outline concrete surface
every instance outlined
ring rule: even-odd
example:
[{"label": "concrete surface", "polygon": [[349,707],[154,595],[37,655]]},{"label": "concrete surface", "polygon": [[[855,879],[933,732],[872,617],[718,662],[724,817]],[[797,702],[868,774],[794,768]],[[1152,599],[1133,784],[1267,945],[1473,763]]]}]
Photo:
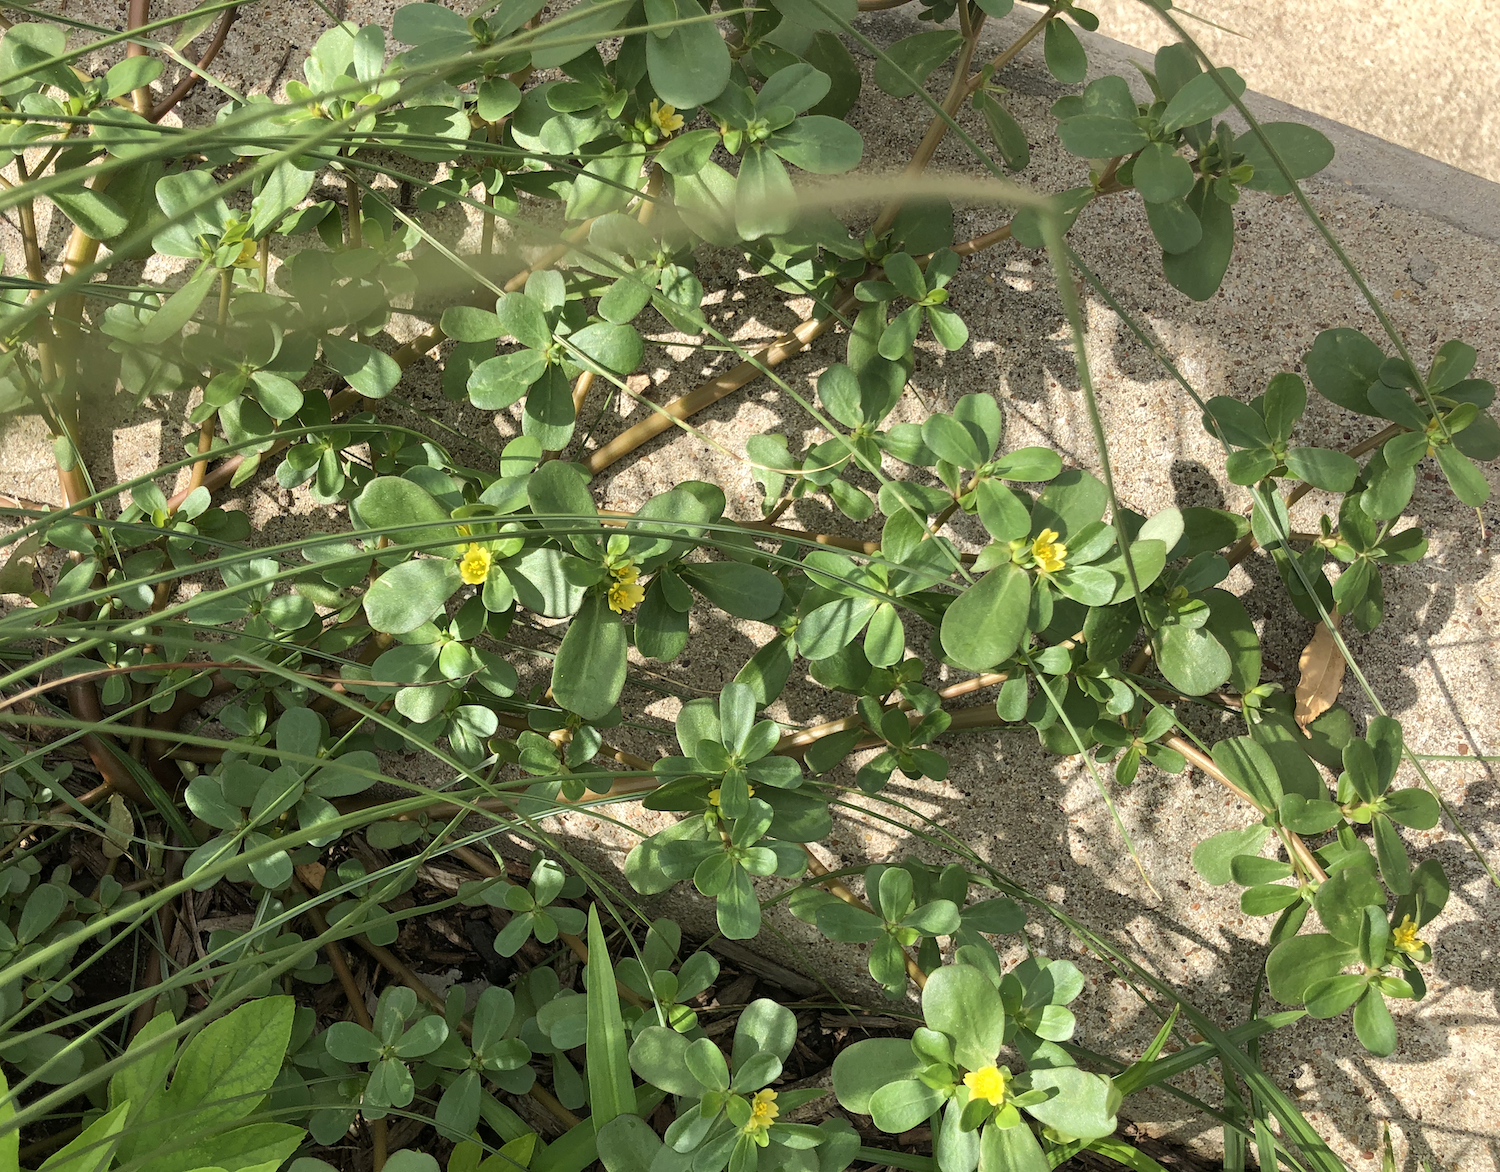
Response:
[{"label": "concrete surface", "polygon": [[[1200,776],[1165,777],[1149,772],[1114,798],[1151,885],[1129,860],[1105,803],[1077,761],[1046,756],[1027,733],[952,737],[952,773],[943,785],[894,783],[887,795],[962,838],[1019,882],[1067,910],[1185,990],[1226,1025],[1243,1019],[1268,923],[1242,917],[1233,892],[1205,887],[1187,864],[1194,842],[1249,820],[1240,805]],[[1494,994],[1500,938],[1495,893],[1458,837],[1445,828],[1411,836],[1416,856],[1437,855],[1449,870],[1455,895],[1429,934],[1436,952],[1427,1001],[1398,1014],[1399,1052],[1390,1060],[1373,1061],[1355,1045],[1347,1018],[1300,1024],[1265,1045],[1266,1066],[1356,1170],[1378,1168],[1381,1122],[1391,1121],[1399,1166],[1413,1172],[1422,1159],[1444,1169],[1500,1169],[1500,1114],[1491,1073],[1500,1038]],[[1179,362],[1203,394],[1254,395],[1277,370],[1293,369],[1319,329],[1342,324],[1374,331],[1375,320],[1292,203],[1248,193],[1236,210],[1238,250],[1222,292],[1197,306],[1166,286],[1140,204],[1131,195],[1101,202],[1081,217],[1073,242]],[[1495,640],[1500,578],[1476,517],[1425,467],[1408,518],[1426,527],[1433,551],[1421,565],[1387,573],[1387,623],[1351,646],[1416,750],[1437,754],[1500,754]],[[1363,138],[1369,166],[1312,184],[1312,197],[1421,355],[1458,336],[1480,349],[1480,376],[1500,374],[1500,246],[1484,225],[1486,186],[1474,187],[1472,215],[1440,217],[1463,178]],[[975,344],[952,356],[924,342],[905,411],[947,407],[967,391],[994,392],[1005,407],[1009,445],[1048,442],[1084,466],[1098,467],[1061,317],[1047,272],[1035,256],[1008,244],[969,261],[951,287]],[[1177,504],[1246,504],[1244,491],[1222,483],[1220,458],[1189,405],[1106,308],[1088,300],[1089,347],[1110,431],[1121,497],[1146,512]],[[626,509],[688,477],[723,484],[734,516],[754,518],[759,493],[739,455],[747,435],[785,428],[795,440],[818,438],[813,422],[765,380],[696,417],[693,423],[728,452],[678,432],[662,437],[597,482],[601,504]],[[311,6],[250,7],[222,59],[228,83],[262,91],[288,77],[322,26]],[[1091,981],[1078,1006],[1082,1042],[1129,1058],[1148,1041],[1155,1023],[1106,967],[1076,952],[1070,936],[1039,920],[1029,928],[1031,946],[1076,959]],[[723,254],[704,251],[699,267],[720,328],[748,344],[789,327],[809,306],[784,304]],[[1053,143],[1047,108],[1061,92],[1030,50],[1003,75],[1014,113],[1031,132],[1034,162],[1022,178],[1039,190],[1061,190],[1081,180],[1085,168]],[[100,417],[90,456],[100,480],[128,475],[175,447],[186,405],[176,401]],[[1292,684],[1309,627],[1289,614],[1270,566],[1251,558],[1230,582],[1265,625],[1266,677]],[[699,613],[688,654],[663,674],[681,693],[717,692],[766,629],[734,627]],[[844,990],[862,990],[862,956],[819,942],[806,926],[777,913],[755,946]],[[833,866],[928,852],[875,805],[844,812],[821,854]],[[1432,774],[1491,860],[1497,859],[1497,786],[1490,764],[1433,761]],[[916,144],[927,118],[869,88],[853,119],[866,135],[869,170],[897,168]],[[732,360],[662,340],[633,385],[668,399]],[[282,539],[337,523],[268,480],[240,489],[237,499]],[[42,435],[17,428],[0,445],[6,491],[56,500]],[[1151,1131],[1213,1150],[1215,1132],[1162,1095],[1133,1099],[1127,1115]],[[585,858],[617,862],[635,835],[572,813],[557,828]],[[773,714],[797,725],[846,714],[847,703],[796,679]],[[1375,427],[1315,402],[1306,425],[1307,443],[1352,444]],[[475,417],[442,401],[430,363],[411,376],[413,403],[476,434]],[[834,338],[780,370],[799,388],[843,351]],[[688,889],[657,902],[692,927],[707,927],[712,911]],[[859,532],[816,502],[801,503],[792,521],[814,531]],[[961,209],[956,236],[967,239],[1003,222],[1003,211]],[[606,410],[595,444],[648,413],[629,403]],[[628,697],[667,727],[677,702],[639,689]],[[917,28],[898,12],[866,24],[883,44]],[[1128,74],[1123,49],[1093,42],[1095,66]],[[1035,14],[1019,11],[989,33],[993,54]],[[957,143],[946,143],[933,166],[974,172]],[[458,459],[487,460],[482,437],[452,437]],[[615,813],[642,829],[663,825],[664,817],[621,806]],[[634,731],[625,746],[654,755],[663,738]],[[1312,528],[1322,504],[1315,494],[1299,507],[1298,528]],[[1222,1090],[1201,1070],[1187,1088],[1216,1101]],[[384,20],[393,5],[356,3],[350,16]],[[1500,525],[1500,491],[1482,517],[1489,532]],[[1354,184],[1369,172],[1389,177],[1383,190]],[[411,777],[422,765],[410,757],[389,767]],[[1344,699],[1361,716],[1368,706],[1350,691]],[[982,138],[983,126],[966,110],[964,124]],[[213,105],[203,100],[185,115],[201,118]],[[513,427],[502,415],[491,439]]]},{"label": "concrete surface", "polygon": [[[1402,3],[1391,0],[1187,0],[1176,14],[1186,30],[1213,58],[1234,65],[1253,89],[1490,179],[1500,181],[1500,30],[1493,5],[1453,0]],[[1152,51],[1176,38],[1144,0],[1091,0],[1084,6],[1101,17],[1101,31],[1130,45]]]}]

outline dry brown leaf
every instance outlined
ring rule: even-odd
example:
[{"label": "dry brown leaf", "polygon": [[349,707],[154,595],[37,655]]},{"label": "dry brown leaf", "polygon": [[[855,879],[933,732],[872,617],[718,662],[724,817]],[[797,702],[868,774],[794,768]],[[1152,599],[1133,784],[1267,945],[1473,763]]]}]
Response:
[{"label": "dry brown leaf", "polygon": [[[1312,638],[1299,658],[1300,677],[1295,693],[1295,720],[1304,729],[1313,721],[1336,703],[1341,690],[1346,663],[1333,634],[1325,623],[1319,622]],[[1336,627],[1339,617],[1335,612],[1332,616]]]}]

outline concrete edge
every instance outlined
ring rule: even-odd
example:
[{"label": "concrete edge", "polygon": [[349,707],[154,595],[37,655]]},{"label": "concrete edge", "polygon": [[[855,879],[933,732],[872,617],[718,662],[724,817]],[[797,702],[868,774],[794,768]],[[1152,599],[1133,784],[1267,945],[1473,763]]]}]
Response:
[{"label": "concrete edge", "polygon": [[[1333,142],[1336,152],[1332,164],[1306,185],[1313,190],[1341,189],[1361,194],[1386,204],[1424,213],[1471,235],[1500,242],[1500,183],[1478,176],[1350,126],[1252,90],[1245,95],[1246,105],[1260,121],[1296,121],[1315,127]],[[1135,62],[1150,68],[1153,54],[1098,33],[1077,30],[1090,55],[1090,77],[1114,72],[1136,81]],[[1000,21],[989,21],[980,43],[999,51],[1035,21],[1033,12],[1017,10]],[[869,14],[877,18],[869,24],[899,34],[878,39],[886,42],[938,26],[917,20],[900,9]],[[1056,83],[1060,92],[1075,92],[1077,88]],[[1163,44],[1171,38],[1164,29]],[[941,27],[956,27],[954,20]],[[1231,114],[1232,124],[1241,121]]]}]

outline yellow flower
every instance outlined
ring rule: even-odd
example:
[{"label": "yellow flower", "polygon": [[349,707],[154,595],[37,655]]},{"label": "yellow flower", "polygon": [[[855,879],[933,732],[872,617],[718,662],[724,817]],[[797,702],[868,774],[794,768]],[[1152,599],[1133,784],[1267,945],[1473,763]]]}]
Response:
[{"label": "yellow flower", "polygon": [[1426,943],[1417,937],[1417,926],[1410,915],[1406,915],[1398,926],[1393,929],[1393,943],[1397,950],[1410,955],[1422,952],[1426,947]]},{"label": "yellow flower", "polygon": [[963,1081],[970,1091],[972,1099],[982,1099],[997,1107],[1004,1103],[1009,1076],[993,1065],[965,1073]]},{"label": "yellow flower", "polygon": [[[716,808],[720,807],[721,803],[721,788],[715,788],[707,795],[710,806]],[[753,796],[755,792],[754,786],[747,786],[748,795]]]},{"label": "yellow flower", "polygon": [[777,1091],[764,1089],[757,1092],[751,1103],[751,1118],[743,1129],[746,1134],[766,1133],[779,1115],[779,1109],[776,1105]]},{"label": "yellow flower", "polygon": [[632,564],[626,563],[616,567],[611,567],[610,573],[620,582],[626,584],[632,584],[636,582],[640,571]]},{"label": "yellow flower", "polygon": [[1060,535],[1057,531],[1047,528],[1042,531],[1032,543],[1032,554],[1040,569],[1048,573],[1060,571],[1064,566],[1067,553],[1067,546],[1058,540]]},{"label": "yellow flower", "polygon": [[675,107],[669,104],[663,104],[654,98],[650,103],[649,114],[651,123],[666,137],[681,129],[684,124],[684,118],[677,114]]},{"label": "yellow flower", "polygon": [[608,588],[607,601],[609,608],[617,614],[638,606],[644,597],[644,588],[634,582],[619,579]]},{"label": "yellow flower", "polygon": [[479,585],[485,582],[490,569],[492,560],[490,552],[482,545],[470,542],[460,561],[459,568],[462,581],[470,585]]}]

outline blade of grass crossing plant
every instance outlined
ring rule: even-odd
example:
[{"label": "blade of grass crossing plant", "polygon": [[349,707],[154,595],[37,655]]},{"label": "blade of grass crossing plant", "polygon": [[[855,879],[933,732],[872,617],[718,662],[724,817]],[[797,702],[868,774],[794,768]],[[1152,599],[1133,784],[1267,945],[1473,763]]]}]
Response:
[{"label": "blade of grass crossing plant", "polygon": [[1101,465],[1102,477],[1110,503],[1112,521],[1141,622],[1148,632],[1155,631],[1144,606],[1130,538],[1124,527],[1124,514],[1116,493],[1107,438],[1092,380],[1087,351],[1085,330],[1072,273],[1068,267],[1057,216],[1041,217],[1044,237],[1054,272],[1054,277],[1073,340],[1075,365],[1083,389],[1092,432]]},{"label": "blade of grass crossing plant", "polygon": [[934,1158],[906,1152],[860,1146],[855,1159],[876,1166],[883,1166],[900,1169],[904,1172],[938,1172],[938,1166]]},{"label": "blade of grass crossing plant", "polygon": [[[19,1129],[11,1127],[0,1135],[0,1170],[19,1169]],[[6,1128],[15,1114],[15,1108],[4,1073],[0,1071],[0,1128]]]},{"label": "blade of grass crossing plant", "polygon": [[1162,1165],[1134,1146],[1112,1137],[1106,1137],[1088,1142],[1086,1148],[1115,1161],[1136,1172],[1166,1172]]},{"label": "blade of grass crossing plant", "polygon": [[1036,669],[1029,656],[1023,654],[1021,658],[1056,711],[1073,740],[1102,799],[1110,811],[1130,855],[1137,867],[1143,882],[1153,894],[1157,894],[1134,847],[1132,840],[1100,774],[1092,755],[1085,747],[1082,739],[1055,694],[1045,674]]},{"label": "blade of grass crossing plant", "polygon": [[615,980],[596,906],[590,908],[588,931],[589,958],[587,1004],[587,1071],[593,1122],[596,1129],[622,1114],[634,1114],[637,1106],[628,1059],[628,1047]]},{"label": "blade of grass crossing plant", "polygon": [[1180,1012],[1180,1006],[1174,1006],[1170,1014],[1145,1052],[1120,1075],[1115,1080],[1116,1087],[1120,1089],[1122,1094],[1128,1094],[1127,1087],[1134,1089],[1138,1079],[1144,1076],[1157,1061],[1171,1033]]},{"label": "blade of grass crossing plant", "polygon": [[1259,1109],[1252,1095],[1252,1104],[1255,1108],[1254,1131],[1259,1168],[1271,1172],[1277,1167],[1277,1146],[1266,1113]]}]

